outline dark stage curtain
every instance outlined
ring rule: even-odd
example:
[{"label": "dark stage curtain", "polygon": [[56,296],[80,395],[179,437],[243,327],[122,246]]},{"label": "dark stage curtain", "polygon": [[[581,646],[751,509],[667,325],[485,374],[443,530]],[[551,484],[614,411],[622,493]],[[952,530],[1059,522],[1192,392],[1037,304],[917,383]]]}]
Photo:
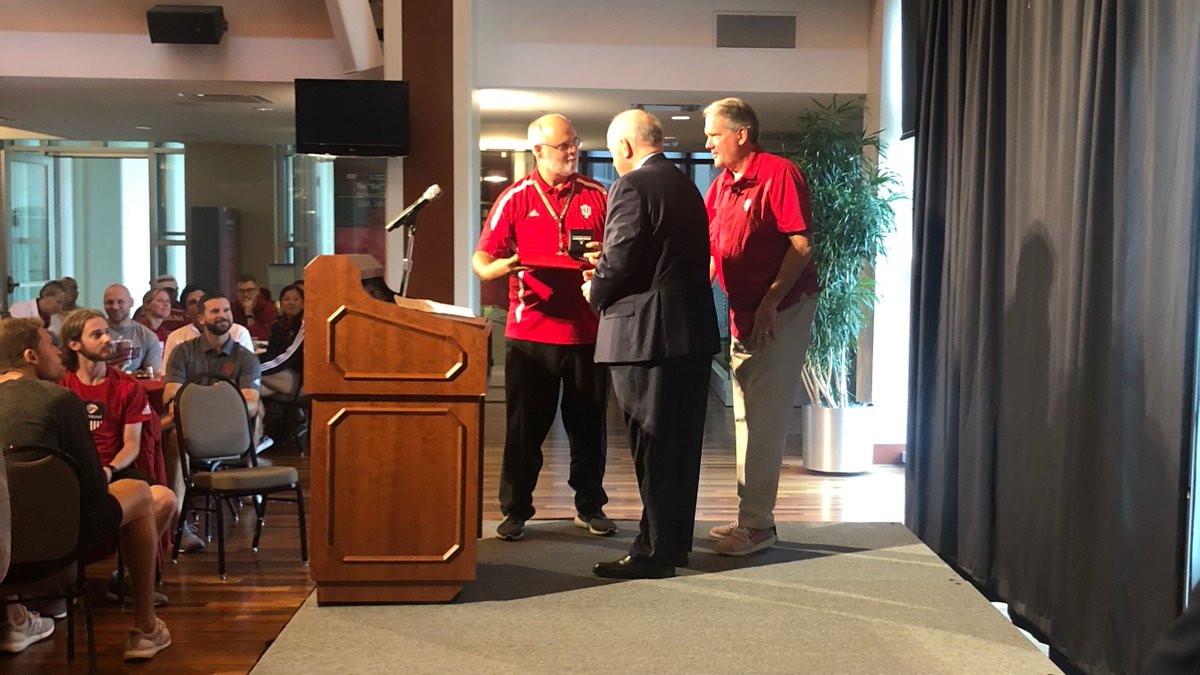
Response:
[{"label": "dark stage curtain", "polygon": [[1185,497],[1193,431],[1200,143],[1200,3],[1193,0],[915,0],[919,58],[910,396],[907,525],[933,549],[1004,600],[1073,664],[1089,672],[1135,672],[1156,637],[1179,611],[1184,591]]}]

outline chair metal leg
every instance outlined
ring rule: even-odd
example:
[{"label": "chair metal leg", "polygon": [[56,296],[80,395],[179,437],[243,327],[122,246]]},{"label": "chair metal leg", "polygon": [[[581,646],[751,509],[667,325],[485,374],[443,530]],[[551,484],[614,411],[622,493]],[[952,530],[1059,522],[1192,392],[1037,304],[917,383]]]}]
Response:
[{"label": "chair metal leg", "polygon": [[297,498],[297,507],[300,533],[300,538],[302,561],[307,567],[309,560],[307,545],[306,525],[304,503],[301,486],[297,484],[295,490]]},{"label": "chair metal leg", "polygon": [[218,556],[219,560],[219,577],[222,581],[226,579],[226,568],[224,542],[224,535],[223,512],[218,498],[216,511],[217,525]]},{"label": "chair metal leg", "polygon": [[265,517],[265,511],[268,499],[259,499],[256,498],[254,503],[257,516],[256,526],[252,544],[252,550],[256,553],[258,552],[260,539]]},{"label": "chair metal leg", "polygon": [[[88,671],[90,675],[96,674],[96,652],[95,647],[94,624],[91,605],[86,588],[84,588],[81,597],[85,618],[88,659]],[[69,607],[74,604],[70,602]]]},{"label": "chair metal leg", "polygon": [[72,598],[68,598],[67,603],[67,660],[69,664],[74,663],[75,657],[75,627],[73,605]]},{"label": "chair metal leg", "polygon": [[235,525],[240,522],[240,515],[238,511],[240,504],[235,498],[228,498],[223,500],[228,508],[232,517],[232,521]]},{"label": "chair metal leg", "polygon": [[205,524],[204,529],[206,541],[211,543],[212,539],[211,530],[211,520],[213,512],[214,497],[211,493],[207,493],[205,500]]}]

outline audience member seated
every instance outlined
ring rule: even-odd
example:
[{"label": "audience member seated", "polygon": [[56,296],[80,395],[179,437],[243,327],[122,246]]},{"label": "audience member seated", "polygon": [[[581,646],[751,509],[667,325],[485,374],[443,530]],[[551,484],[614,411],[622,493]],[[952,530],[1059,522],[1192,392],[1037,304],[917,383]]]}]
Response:
[{"label": "audience member seated", "polygon": [[[47,331],[35,320],[0,321],[0,447],[39,445],[58,448],[72,456],[82,469],[86,504],[84,528],[87,551],[95,550],[117,533],[132,582],[133,622],[124,650],[125,661],[149,660],[172,643],[167,626],[156,616],[153,603],[158,540],[169,523],[155,512],[155,499],[149,486],[142,481],[114,479],[110,469],[102,466],[88,426],[88,415],[76,393],[52,383],[66,376],[59,351],[55,348]],[[19,651],[52,633],[54,625],[14,603],[7,611],[3,648],[7,651]],[[38,578],[38,571],[16,564],[9,569],[9,580]]]},{"label": "audience member seated", "polygon": [[143,389],[132,377],[108,365],[114,350],[104,315],[94,309],[80,309],[70,314],[64,322],[60,350],[66,374],[60,384],[75,392],[84,403],[92,437],[102,465],[117,479],[138,479],[151,485],[156,521],[166,521],[173,530],[175,498],[170,489],[164,486],[166,475],[160,448],[142,448],[142,425],[151,423],[154,413]]},{"label": "audience member seated", "polygon": [[61,311],[64,315],[78,308],[77,304],[79,293],[79,289],[77,281],[73,277],[67,276],[63,276],[60,282],[66,290],[66,299]]},{"label": "audience member seated", "polygon": [[171,403],[182,385],[210,374],[221,375],[233,381],[241,391],[246,401],[248,412],[252,417],[258,415],[261,383],[261,367],[258,359],[251,350],[246,349],[231,338],[232,314],[229,300],[222,295],[205,295],[198,304],[204,330],[203,337],[185,342],[173,350],[165,372],[164,402]]},{"label": "audience member seated", "polygon": [[175,330],[188,324],[187,315],[181,311],[177,312],[173,307],[168,290],[159,288],[148,291],[144,296],[140,316],[134,320],[152,330],[161,343],[165,343],[170,333]]},{"label": "audience member seated", "polygon": [[68,291],[62,283],[57,281],[50,281],[42,286],[37,299],[15,303],[10,306],[9,313],[12,318],[34,318],[42,320],[42,326],[52,334],[53,339],[57,339],[60,330],[63,316],[62,311],[68,296]]},{"label": "audience member seated", "polygon": [[262,398],[277,396],[292,398],[297,392],[303,370],[304,312],[304,292],[295,285],[288,285],[280,293],[281,312],[272,329],[266,352],[260,356],[263,373],[261,391]]},{"label": "audience member seated", "polygon": [[[173,352],[180,344],[200,337],[204,330],[203,316],[199,310],[199,302],[206,294],[204,290],[198,287],[190,285],[184,289],[183,295],[189,323],[175,330],[168,335],[164,348],[164,364],[168,363]],[[254,353],[253,342],[249,331],[243,326],[234,323],[229,332],[233,340],[250,352]]]},{"label": "audience member seated", "polygon": [[236,284],[237,300],[233,307],[233,318],[234,322],[247,328],[254,340],[269,341],[272,327],[277,319],[278,311],[274,304],[260,293],[260,289],[254,276],[250,274],[243,274],[237,278]]},{"label": "audience member seated", "polygon": [[108,332],[114,342],[115,350],[112,364],[127,373],[148,368],[161,371],[163,367],[163,347],[155,333],[145,326],[132,320],[132,298],[127,288],[120,284],[113,284],[105,289],[103,302],[109,325]]}]

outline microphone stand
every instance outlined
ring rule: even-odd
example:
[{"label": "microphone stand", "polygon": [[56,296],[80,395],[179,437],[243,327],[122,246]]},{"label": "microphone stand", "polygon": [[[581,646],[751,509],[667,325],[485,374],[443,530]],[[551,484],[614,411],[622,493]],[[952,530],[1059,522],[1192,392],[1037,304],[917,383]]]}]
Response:
[{"label": "microphone stand", "polygon": [[412,254],[415,236],[415,223],[416,219],[415,214],[406,225],[403,236],[403,259],[404,266],[399,291],[399,296],[407,298],[407,294],[408,284],[412,267],[413,256]]}]

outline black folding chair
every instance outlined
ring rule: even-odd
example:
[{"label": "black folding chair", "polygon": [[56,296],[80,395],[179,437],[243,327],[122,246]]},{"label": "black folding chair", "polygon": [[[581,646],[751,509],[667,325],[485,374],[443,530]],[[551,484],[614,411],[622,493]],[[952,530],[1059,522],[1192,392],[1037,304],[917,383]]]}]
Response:
[{"label": "black folding chair", "polygon": [[[298,512],[302,562],[308,563],[304,502],[297,471],[294,467],[258,466],[253,444],[253,423],[240,390],[230,379],[218,376],[206,376],[202,381],[184,384],[176,394],[174,411],[175,425],[186,481],[183,512],[177,527],[172,559],[178,560],[182,527],[189,510],[208,511],[216,515],[220,579],[226,579],[223,512],[221,502],[253,495],[257,518],[252,548],[257,552],[268,501],[296,502]],[[195,507],[193,499],[205,498],[206,507]],[[294,498],[274,496],[286,492],[294,493]],[[203,470],[194,470],[193,462]]]}]

